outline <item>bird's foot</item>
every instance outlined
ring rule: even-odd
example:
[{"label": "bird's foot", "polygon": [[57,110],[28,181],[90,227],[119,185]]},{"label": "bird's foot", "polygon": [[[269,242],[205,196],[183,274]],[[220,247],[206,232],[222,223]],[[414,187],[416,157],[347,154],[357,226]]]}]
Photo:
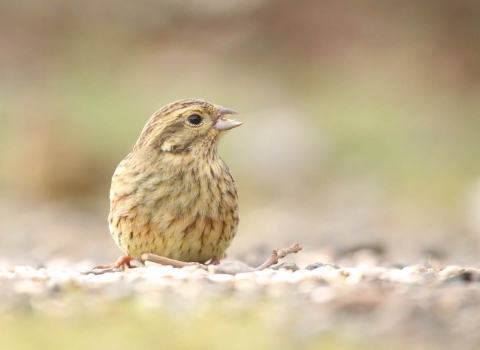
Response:
[{"label": "bird's foot", "polygon": [[208,265],[218,265],[220,264],[220,260],[216,255],[209,261]]},{"label": "bird's foot", "polygon": [[126,267],[127,268],[131,269],[137,267],[133,265],[132,266],[131,261],[135,259],[128,255],[127,255],[119,257],[116,262],[111,264],[101,265],[95,267],[91,270],[106,270],[102,272],[109,272],[113,271],[118,270],[124,271]]},{"label": "bird's foot", "polygon": [[293,245],[287,248],[282,249],[278,250],[274,249],[270,257],[261,265],[257,268],[254,270],[259,271],[268,268],[273,265],[277,264],[279,260],[285,257],[286,255],[299,252],[302,248],[298,243],[294,243]]},{"label": "bird's foot", "polygon": [[168,258],[153,254],[149,253],[143,253],[140,258],[144,261],[148,261],[156,263],[163,265],[170,265],[174,267],[181,268],[187,266],[198,266],[198,267],[206,270],[208,269],[207,265],[195,262],[185,262],[173,259]]}]

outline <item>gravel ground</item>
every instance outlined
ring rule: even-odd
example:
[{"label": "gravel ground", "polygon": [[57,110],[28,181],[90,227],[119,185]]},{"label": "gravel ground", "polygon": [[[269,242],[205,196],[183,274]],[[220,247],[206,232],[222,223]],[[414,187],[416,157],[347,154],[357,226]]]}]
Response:
[{"label": "gravel ground", "polygon": [[358,265],[352,268],[317,262],[301,268],[294,263],[283,263],[261,271],[253,271],[243,263],[236,261],[224,261],[219,265],[210,267],[208,271],[192,266],[177,268],[153,264],[134,269],[97,274],[83,267],[56,268],[54,262],[46,264],[47,268],[33,268],[28,266],[0,267],[0,311],[2,315],[20,312],[31,312],[51,315],[62,314],[73,307],[95,307],[124,300],[134,300],[139,308],[199,310],[199,306],[210,302],[208,309],[214,307],[218,301],[236,308],[254,308],[265,302],[276,304],[283,317],[275,319],[275,327],[305,340],[327,333],[340,333],[366,340],[376,339],[391,345],[418,345],[412,348],[450,348],[473,349],[480,347],[480,268],[453,266],[437,268],[421,265],[395,267]]}]

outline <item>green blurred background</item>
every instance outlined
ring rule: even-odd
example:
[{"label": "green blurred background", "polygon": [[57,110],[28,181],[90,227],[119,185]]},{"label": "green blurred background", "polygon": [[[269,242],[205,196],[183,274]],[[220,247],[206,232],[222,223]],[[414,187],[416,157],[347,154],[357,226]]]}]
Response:
[{"label": "green blurred background", "polygon": [[479,1],[288,1],[284,0],[194,1],[15,0],[0,3],[0,260],[23,264],[40,264],[46,260],[67,258],[71,261],[109,262],[121,254],[109,234],[107,225],[109,181],[118,162],[128,153],[149,117],[161,106],[181,98],[200,98],[242,112],[243,126],[230,132],[222,141],[220,152],[237,180],[240,197],[241,222],[239,232],[230,249],[230,256],[248,260],[250,251],[262,251],[299,241],[309,258],[317,251],[339,252],[361,246],[380,246],[391,259],[412,263],[435,256],[460,263],[476,262],[480,236],[480,7]]}]

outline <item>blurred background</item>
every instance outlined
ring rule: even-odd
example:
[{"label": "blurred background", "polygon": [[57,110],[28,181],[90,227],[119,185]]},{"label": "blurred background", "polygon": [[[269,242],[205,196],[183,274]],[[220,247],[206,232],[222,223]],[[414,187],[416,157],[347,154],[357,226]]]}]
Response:
[{"label": "blurred background", "polygon": [[408,263],[438,260],[477,264],[480,241],[480,6],[477,1],[374,1],[350,2],[265,0],[231,1],[126,1],[18,0],[0,2],[0,261],[21,264],[40,264],[53,259],[109,263],[121,253],[110,237],[107,222],[110,179],[117,164],[127,155],[149,117],[161,106],[181,98],[200,98],[242,112],[243,126],[230,132],[221,142],[220,153],[230,167],[239,187],[241,223],[229,255],[253,263],[252,252],[265,252],[297,241],[305,247],[303,256],[313,260],[313,255],[336,261],[346,252],[370,248],[388,260]]}]

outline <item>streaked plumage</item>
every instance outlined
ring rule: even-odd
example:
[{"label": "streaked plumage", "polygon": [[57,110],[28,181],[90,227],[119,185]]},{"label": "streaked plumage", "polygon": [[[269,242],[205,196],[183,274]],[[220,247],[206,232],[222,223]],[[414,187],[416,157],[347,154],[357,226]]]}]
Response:
[{"label": "streaked plumage", "polygon": [[[142,253],[150,253],[178,260],[203,263],[214,257],[221,259],[236,233],[238,224],[238,205],[236,184],[226,164],[217,154],[218,139],[225,131],[241,124],[223,116],[236,113],[201,100],[186,99],[178,101],[165,106],[156,112],[147,123],[132,151],[118,166],[113,176],[110,197],[109,229],[118,246],[128,255],[139,260]],[[198,117],[202,118],[202,123],[196,126],[189,121],[198,122]]]}]

